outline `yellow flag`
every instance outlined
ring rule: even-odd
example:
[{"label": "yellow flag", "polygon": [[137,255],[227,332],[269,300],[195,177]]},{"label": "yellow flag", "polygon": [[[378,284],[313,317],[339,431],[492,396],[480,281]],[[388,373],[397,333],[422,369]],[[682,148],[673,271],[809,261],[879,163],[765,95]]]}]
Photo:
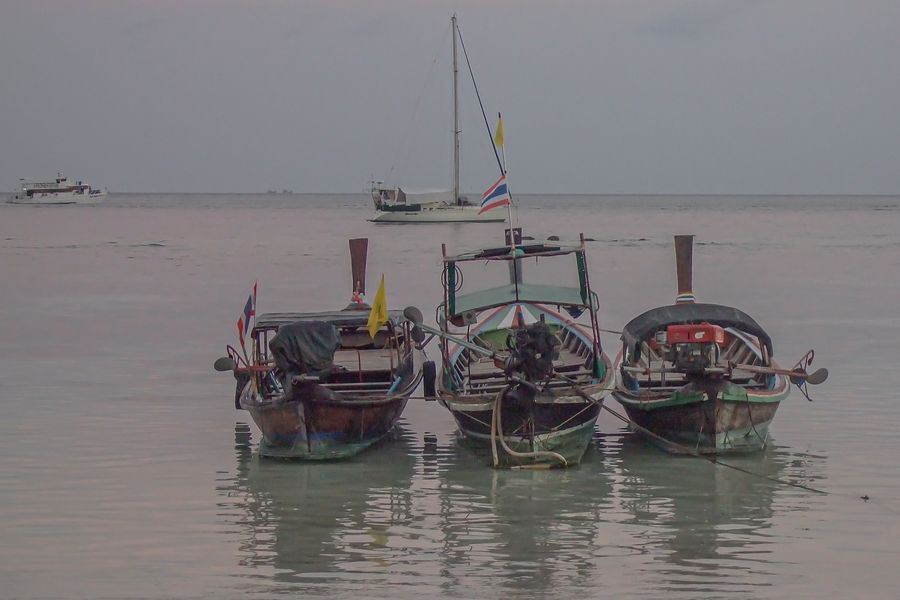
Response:
[{"label": "yellow flag", "polygon": [[501,147],[504,145],[504,132],[502,118],[498,113],[498,122],[495,135],[494,141],[496,146]]},{"label": "yellow flag", "polygon": [[367,323],[367,328],[370,336],[374,339],[377,332],[381,326],[387,322],[388,318],[388,313],[385,288],[384,276],[382,273],[380,284],[371,307],[371,311]]}]

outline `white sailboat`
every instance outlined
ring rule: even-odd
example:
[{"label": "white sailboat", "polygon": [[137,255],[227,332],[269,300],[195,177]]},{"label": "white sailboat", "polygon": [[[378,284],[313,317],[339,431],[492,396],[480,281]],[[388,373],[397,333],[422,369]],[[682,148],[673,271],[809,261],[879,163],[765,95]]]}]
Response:
[{"label": "white sailboat", "polygon": [[458,31],[455,13],[451,18],[452,50],[453,128],[453,186],[451,190],[435,192],[408,193],[398,186],[390,186],[380,181],[372,181],[370,189],[376,213],[371,222],[388,223],[400,223],[505,222],[508,214],[496,210],[480,213],[480,206],[469,202],[459,191],[460,154],[459,133],[458,80],[457,45]]}]

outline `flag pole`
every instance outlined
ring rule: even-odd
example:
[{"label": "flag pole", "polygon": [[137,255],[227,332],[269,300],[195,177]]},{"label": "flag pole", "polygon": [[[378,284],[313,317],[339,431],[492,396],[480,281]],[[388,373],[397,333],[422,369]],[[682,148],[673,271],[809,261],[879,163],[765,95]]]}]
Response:
[{"label": "flag pole", "polygon": [[[256,279],[253,288],[253,295],[252,308],[254,327],[258,312],[257,307],[257,303],[258,279]],[[251,351],[250,355],[255,359],[257,355],[256,340],[251,336]],[[247,364],[250,365],[249,358],[247,360]],[[251,327],[250,331],[252,335],[253,330]]]},{"label": "flag pole", "polygon": [[[510,190],[510,203],[508,206],[508,215],[509,223],[511,230],[514,226],[513,221],[512,211],[514,207],[516,210],[516,223],[518,226],[518,215],[517,206],[513,206],[513,198]],[[503,166],[503,173],[507,175],[507,165],[505,153],[505,142],[501,147],[501,154]],[[508,185],[508,177],[507,179],[507,187]],[[499,118],[500,113],[498,113]]]},{"label": "flag pole", "polygon": [[[511,210],[511,206],[513,201],[507,174],[507,167],[505,153],[505,132],[502,123],[502,114],[498,111],[498,131],[501,143],[499,144],[502,161],[501,167],[502,175],[506,178],[507,192],[509,196],[509,201],[507,205],[508,220],[510,235],[510,247],[513,254],[515,253],[515,241],[513,229],[513,223]],[[497,142],[496,139],[491,141]]]}]

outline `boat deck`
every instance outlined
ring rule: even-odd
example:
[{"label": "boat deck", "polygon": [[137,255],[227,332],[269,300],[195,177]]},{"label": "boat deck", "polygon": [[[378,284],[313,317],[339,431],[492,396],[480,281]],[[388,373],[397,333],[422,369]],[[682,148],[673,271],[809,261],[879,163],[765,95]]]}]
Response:
[{"label": "boat deck", "polygon": [[[494,364],[494,360],[468,351],[463,351],[454,365],[454,378],[472,393],[484,394],[495,393],[507,386],[506,374]],[[559,348],[559,358],[554,361],[554,371],[586,384],[594,378],[593,365],[593,351],[580,338],[568,331],[562,331],[562,343]],[[549,387],[564,387],[569,385],[563,381],[553,381]]]},{"label": "boat deck", "polygon": [[397,361],[396,350],[390,349],[345,349],[336,351],[332,362],[337,366],[348,371],[358,372],[361,371],[389,371],[396,367]]}]

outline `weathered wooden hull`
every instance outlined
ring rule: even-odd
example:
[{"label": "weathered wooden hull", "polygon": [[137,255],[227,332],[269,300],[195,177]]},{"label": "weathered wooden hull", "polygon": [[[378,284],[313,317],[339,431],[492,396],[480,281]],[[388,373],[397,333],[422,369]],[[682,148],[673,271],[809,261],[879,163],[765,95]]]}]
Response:
[{"label": "weathered wooden hull", "polygon": [[[516,406],[502,406],[501,417],[505,444],[515,452],[553,452],[562,456],[567,463],[562,464],[545,457],[517,457],[506,452],[501,444],[497,444],[499,466],[504,468],[541,464],[552,466],[574,466],[580,462],[592,440],[593,430],[602,406],[604,392],[593,394],[595,403],[588,403],[577,397],[561,398],[559,402],[548,402],[535,403],[528,409],[524,410]],[[473,396],[466,397],[445,395],[441,401],[451,412],[463,437],[475,445],[490,450],[492,443],[491,429],[494,401],[493,397]]]},{"label": "weathered wooden hull", "polygon": [[405,408],[408,397],[420,381],[420,373],[407,377],[396,393],[388,394],[340,393],[318,384],[312,383],[295,386],[289,398],[282,396],[263,398],[251,381],[245,381],[239,396],[239,407],[248,411],[262,434],[259,450],[260,456],[309,460],[328,460],[352,457],[379,441],[391,431]]},{"label": "weathered wooden hull", "polygon": [[290,401],[268,405],[244,405],[263,435],[259,451],[260,456],[311,460],[323,460],[347,458],[356,455],[385,437],[393,428],[405,407],[407,397],[396,397],[392,399],[348,398],[338,403],[321,402],[314,400]]},{"label": "weathered wooden hull", "polygon": [[622,404],[631,420],[638,426],[636,430],[656,445],[674,454],[713,454],[751,452],[763,449],[768,441],[770,424],[781,401],[787,396],[789,390],[786,381],[773,390],[759,393],[732,394],[726,381],[720,389],[704,391],[694,390],[655,399],[645,399],[618,389],[613,396]]}]

